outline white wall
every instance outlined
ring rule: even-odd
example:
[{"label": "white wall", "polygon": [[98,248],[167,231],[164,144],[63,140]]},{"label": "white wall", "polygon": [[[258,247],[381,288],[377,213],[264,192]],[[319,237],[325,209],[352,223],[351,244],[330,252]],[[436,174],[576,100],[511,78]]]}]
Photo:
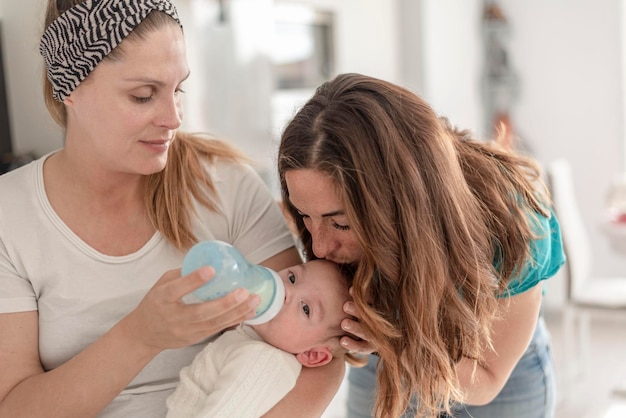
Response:
[{"label": "white wall", "polygon": [[[361,73],[395,82],[407,82],[416,87],[420,82],[419,74],[408,74],[411,70],[420,71],[417,67],[419,63],[416,48],[417,39],[412,42],[403,42],[406,26],[399,22],[399,17],[403,11],[415,12],[418,8],[420,0],[344,0],[340,1],[330,0],[275,0],[276,3],[290,3],[309,6],[325,11],[332,12],[334,18],[335,56],[335,74],[354,72]],[[298,91],[281,91],[275,99],[275,106],[279,114],[275,115],[276,134],[294,111],[292,103],[302,103],[313,94],[314,88]],[[414,22],[410,22],[411,29],[418,30]],[[405,50],[412,50],[413,54],[401,54]]]},{"label": "white wall", "polygon": [[13,149],[16,154],[31,152],[41,155],[62,146],[62,136],[60,130],[49,117],[43,103],[41,83],[43,72],[41,60],[38,51],[38,44],[43,22],[43,16],[45,1],[41,0],[18,1],[6,0],[1,0],[3,27],[3,50],[6,55],[5,59],[8,96],[13,145]]},{"label": "white wall", "polygon": [[423,97],[433,106],[436,111],[448,117],[454,124],[474,130],[481,135],[483,113],[481,108],[480,87],[480,80],[482,68],[482,48],[480,26],[480,0],[422,0],[423,5],[421,18],[417,23],[422,26],[423,46],[423,76]]},{"label": "white wall", "polygon": [[184,29],[191,75],[185,84],[184,106],[185,112],[183,130],[209,132],[234,144],[243,149],[266,171],[273,167],[270,154],[272,142],[270,101],[274,85],[270,52],[270,43],[273,32],[272,10],[273,0],[230,0],[224,4],[226,22],[220,22],[218,3],[201,0],[176,1]]},{"label": "white wall", "polygon": [[611,249],[607,238],[601,230],[601,225],[605,218],[605,199],[612,182],[622,169],[623,115],[621,65],[621,23],[620,1],[564,0],[549,2],[538,0],[527,1],[525,9],[517,2],[508,0],[502,3],[513,15],[517,34],[512,40],[512,47],[516,52],[516,61],[523,78],[522,93],[515,117],[518,123],[542,162],[546,163],[560,156],[568,158],[573,165],[578,201],[589,231],[594,260],[593,272],[597,275],[622,275],[626,270],[626,258]]},{"label": "white wall", "polygon": [[[512,123],[542,164],[546,164],[558,157],[566,157],[572,162],[580,208],[589,230],[594,260],[594,273],[598,275],[622,275],[626,270],[626,257],[613,251],[600,227],[604,219],[604,201],[611,183],[621,170],[623,109],[621,83],[620,0],[598,2],[594,0],[528,0],[524,1],[500,0],[499,4],[509,20],[511,31],[508,43],[511,64],[520,78],[520,95],[512,110]],[[424,0],[424,93],[439,112],[450,116],[453,121],[479,132],[483,124],[480,108],[480,92],[477,84],[481,71],[480,23],[482,2],[478,0]],[[562,276],[548,282],[547,305],[557,307],[563,299]]]},{"label": "white wall", "polygon": [[398,34],[395,29],[397,26],[396,15],[397,0],[289,0],[293,3],[307,4],[333,11],[336,17],[337,41],[337,73],[354,72],[359,72],[392,81],[397,81],[399,77],[398,60]]},{"label": "white wall", "polygon": [[624,139],[622,128],[623,115],[621,67],[621,52],[620,25],[626,23],[621,21],[620,0],[598,2],[593,0],[561,0],[557,1],[527,0],[524,4],[511,0],[502,1],[504,7],[511,14],[515,32],[511,46],[515,53],[515,62],[522,76],[522,93],[515,114],[516,122],[540,159],[544,164],[559,156],[567,157],[573,165],[579,204],[589,230],[594,259],[594,273],[600,275],[622,275],[626,270],[626,257],[616,254],[609,246],[607,238],[599,229],[604,218],[605,198],[612,181],[620,173],[622,161],[621,144]]}]

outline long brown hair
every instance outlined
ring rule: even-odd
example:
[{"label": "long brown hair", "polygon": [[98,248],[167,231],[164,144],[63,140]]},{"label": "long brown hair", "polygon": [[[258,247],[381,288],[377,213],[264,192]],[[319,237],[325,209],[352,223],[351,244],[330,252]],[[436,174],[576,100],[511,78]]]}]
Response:
[{"label": "long brown hair", "polygon": [[534,214],[546,214],[547,199],[539,182],[539,170],[533,161],[504,150],[495,143],[472,140],[468,132],[456,130],[436,114],[422,98],[394,84],[359,74],[343,74],[321,86],[283,131],[279,150],[278,163],[283,200],[294,219],[308,258],[314,258],[311,236],[290,200],[284,174],[289,170],[312,169],[330,176],[336,184],[351,228],[364,253],[354,268],[353,294],[363,328],[379,355],[377,379],[379,387],[374,413],[375,417],[398,417],[407,407],[413,395],[417,398],[417,416],[434,416],[464,399],[454,365],[464,356],[479,362],[484,349],[490,346],[490,327],[497,314],[497,294],[504,292],[514,271],[521,269],[529,256],[530,241],[535,237],[529,223]]},{"label": "long brown hair", "polygon": [[[235,162],[249,162],[248,158],[233,146],[204,134],[194,134],[178,131],[168,153],[167,163],[163,171],[144,177],[144,199],[149,218],[156,229],[179,250],[187,250],[198,240],[192,230],[191,224],[193,212],[193,198],[210,209],[215,210],[215,189],[205,166],[219,158]],[[164,12],[152,11],[104,60],[122,59],[125,42],[143,38],[149,33],[166,25],[180,26],[175,20]],[[50,82],[47,78],[44,69],[43,86],[44,101],[51,116],[59,126],[66,130],[66,110],[64,104],[54,99]],[[63,12],[85,0],[49,0],[45,17],[45,28]]]}]

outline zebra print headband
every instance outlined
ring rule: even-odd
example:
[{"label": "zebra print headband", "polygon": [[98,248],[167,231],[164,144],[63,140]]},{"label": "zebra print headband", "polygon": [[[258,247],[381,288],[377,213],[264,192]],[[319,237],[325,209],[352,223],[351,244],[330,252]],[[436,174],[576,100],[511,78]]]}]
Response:
[{"label": "zebra print headband", "polygon": [[53,87],[53,97],[61,103],[88,75],[99,63],[105,57],[129,35],[135,27],[141,23],[151,11],[156,10],[169,14],[182,28],[175,6],[168,0],[86,0],[67,10],[48,26],[41,38],[39,50],[44,59],[48,77]]}]

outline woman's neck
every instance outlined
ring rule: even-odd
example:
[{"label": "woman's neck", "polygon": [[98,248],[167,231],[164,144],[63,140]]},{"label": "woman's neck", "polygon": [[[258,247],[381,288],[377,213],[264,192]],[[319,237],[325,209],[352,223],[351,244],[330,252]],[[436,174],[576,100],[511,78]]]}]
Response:
[{"label": "woman's neck", "polygon": [[101,252],[110,255],[124,255],[138,250],[151,238],[155,231],[147,215],[142,190],[142,177],[138,175],[116,175],[104,172],[96,167],[85,167],[82,162],[69,158],[63,150],[52,155],[45,161],[43,171],[45,191],[51,206],[64,223],[78,236],[89,245]]}]

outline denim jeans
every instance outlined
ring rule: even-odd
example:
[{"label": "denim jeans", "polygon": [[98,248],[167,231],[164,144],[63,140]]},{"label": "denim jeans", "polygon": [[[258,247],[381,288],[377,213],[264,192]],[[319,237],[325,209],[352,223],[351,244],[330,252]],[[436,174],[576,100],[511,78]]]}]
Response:
[{"label": "denim jeans", "polygon": [[[533,337],[528,348],[514,369],[509,379],[497,397],[490,404],[483,406],[468,406],[462,405],[453,409],[453,415],[449,418],[551,418],[555,416],[556,390],[554,364],[550,348],[550,337],[544,319],[540,317]],[[360,368],[354,368],[350,370],[348,378],[349,382],[347,406],[348,418],[363,418],[372,416],[371,412],[375,399],[375,389],[376,385],[375,372],[377,357],[371,354],[367,366]],[[405,417],[413,417],[414,415],[406,413]]]}]

